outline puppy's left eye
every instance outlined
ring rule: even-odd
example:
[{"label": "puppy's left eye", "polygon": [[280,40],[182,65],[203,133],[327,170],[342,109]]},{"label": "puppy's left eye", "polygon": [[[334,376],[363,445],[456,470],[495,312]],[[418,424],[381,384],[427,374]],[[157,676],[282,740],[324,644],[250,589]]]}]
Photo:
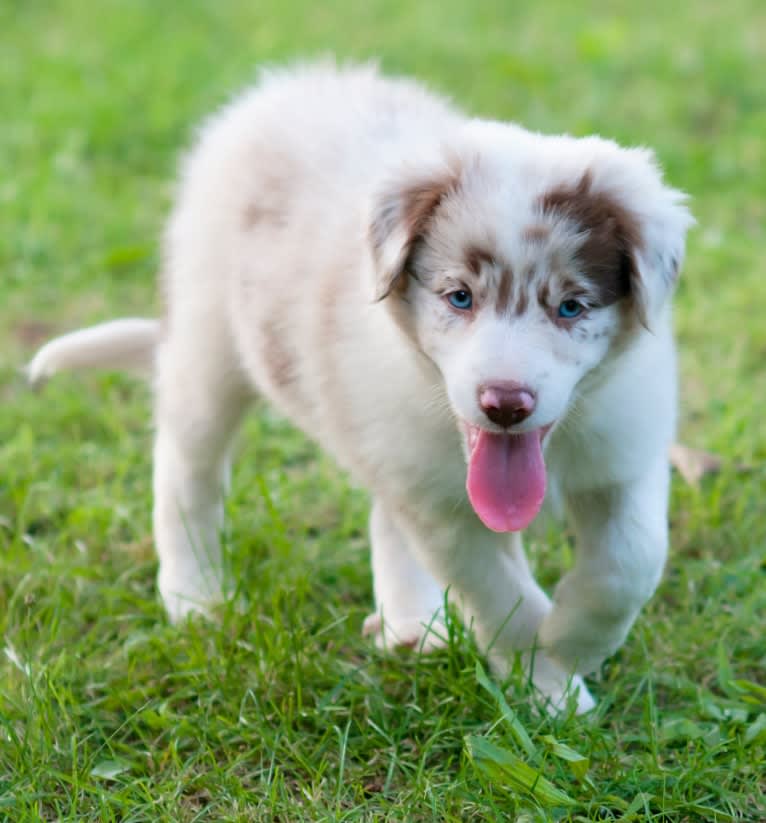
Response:
[{"label": "puppy's left eye", "polygon": [[577,317],[585,310],[583,304],[578,301],[573,299],[562,301],[558,309],[558,317],[566,319],[572,319]]},{"label": "puppy's left eye", "polygon": [[458,290],[447,295],[448,302],[455,308],[464,311],[469,310],[472,306],[472,296],[469,290]]}]

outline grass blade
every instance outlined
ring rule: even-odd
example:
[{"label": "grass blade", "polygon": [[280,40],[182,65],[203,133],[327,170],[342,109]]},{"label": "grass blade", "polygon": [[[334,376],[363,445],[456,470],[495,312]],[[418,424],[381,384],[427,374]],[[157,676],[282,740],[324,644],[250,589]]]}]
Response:
[{"label": "grass blade", "polygon": [[476,666],[476,678],[480,685],[495,699],[517,742],[530,759],[536,761],[540,758],[537,749],[529,735],[515,713],[508,704],[502,692],[496,684],[491,681],[478,660]]},{"label": "grass blade", "polygon": [[530,797],[546,808],[576,806],[576,801],[546,778],[536,769],[523,761],[510,751],[500,748],[484,738],[476,736],[467,736],[466,743],[468,753],[475,765],[500,787]]}]

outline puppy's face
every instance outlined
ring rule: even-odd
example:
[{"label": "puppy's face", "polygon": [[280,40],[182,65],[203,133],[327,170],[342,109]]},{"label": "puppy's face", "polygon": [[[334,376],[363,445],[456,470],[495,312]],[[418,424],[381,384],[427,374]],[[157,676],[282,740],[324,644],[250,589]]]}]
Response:
[{"label": "puppy's face", "polygon": [[539,214],[518,225],[506,224],[502,238],[460,241],[459,226],[442,224],[444,243],[437,239],[417,245],[410,261],[411,273],[403,299],[410,314],[415,340],[440,369],[456,416],[470,427],[526,432],[550,427],[565,416],[578,382],[604,359],[615,339],[635,321],[620,300],[628,294],[626,265],[614,249],[605,249],[605,272],[583,266],[580,255],[585,239],[582,233],[556,223],[555,219]]},{"label": "puppy's face", "polygon": [[599,366],[618,345],[623,346],[660,311],[675,278],[683,251],[683,238],[689,219],[677,193],[664,187],[648,155],[622,150],[604,141],[564,141],[560,147],[566,162],[551,170],[548,152],[521,151],[521,161],[505,162],[503,152],[461,161],[456,156],[440,172],[403,184],[373,225],[371,235],[381,277],[378,286],[399,324],[440,371],[454,415],[463,434],[468,462],[468,492],[477,514],[491,528],[500,531],[523,529],[539,510],[546,489],[541,447],[548,432],[570,412],[583,378]]}]

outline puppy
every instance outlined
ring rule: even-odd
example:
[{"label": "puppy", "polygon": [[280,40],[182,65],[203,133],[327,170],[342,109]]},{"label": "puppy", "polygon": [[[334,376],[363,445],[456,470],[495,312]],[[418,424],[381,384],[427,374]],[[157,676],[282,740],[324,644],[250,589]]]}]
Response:
[{"label": "puppy", "polygon": [[[541,136],[511,124],[468,118],[412,82],[382,78],[374,68],[317,65],[270,73],[208,122],[185,162],[175,208],[165,237],[162,288],[167,308],[162,320],[123,319],[61,337],[42,348],[28,368],[34,383],[62,369],[89,366],[131,368],[152,373],[156,389],[154,465],[154,531],[159,561],[158,587],[173,620],[224,597],[219,541],[232,435],[255,393],[263,396],[332,454],[372,495],[370,530],[376,608],[363,627],[382,646],[436,647],[446,591],[502,675],[520,651],[536,687],[555,711],[572,692],[580,712],[595,705],[582,679],[619,647],[660,578],[667,553],[668,453],[676,422],[676,379],[669,299],[681,265],[690,216],[681,193],[666,186],[651,153],[594,137]],[[524,557],[521,532],[534,520],[547,494],[561,501],[577,540],[577,559],[550,599],[535,581]]]}]

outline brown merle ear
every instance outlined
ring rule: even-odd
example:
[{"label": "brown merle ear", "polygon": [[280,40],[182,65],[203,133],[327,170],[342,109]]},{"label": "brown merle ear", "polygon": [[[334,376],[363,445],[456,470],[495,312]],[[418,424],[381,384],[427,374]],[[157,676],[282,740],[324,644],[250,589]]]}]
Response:
[{"label": "brown merle ear", "polygon": [[606,306],[628,296],[632,298],[640,321],[645,324],[646,314],[636,256],[643,243],[640,222],[613,195],[593,188],[591,172],[586,172],[576,185],[557,187],[544,194],[540,202],[544,213],[566,219],[584,236],[575,256],[594,289],[599,305]]},{"label": "brown merle ear", "polygon": [[368,234],[376,270],[375,301],[383,300],[393,291],[404,287],[407,262],[417,241],[425,236],[436,211],[445,199],[457,189],[459,178],[458,172],[445,166],[428,174],[409,173],[390,183],[380,191],[374,200]]},{"label": "brown merle ear", "polygon": [[683,257],[686,231],[694,222],[684,204],[684,195],[662,184],[659,170],[648,152],[628,151],[625,162],[642,176],[631,179],[612,170],[611,174],[602,174],[597,186],[592,171],[587,171],[576,185],[558,187],[543,195],[539,203],[545,213],[563,217],[585,236],[575,255],[583,269],[583,274],[590,279],[601,305],[609,305],[623,298],[629,299],[639,321],[648,328],[653,315],[672,289]]}]

